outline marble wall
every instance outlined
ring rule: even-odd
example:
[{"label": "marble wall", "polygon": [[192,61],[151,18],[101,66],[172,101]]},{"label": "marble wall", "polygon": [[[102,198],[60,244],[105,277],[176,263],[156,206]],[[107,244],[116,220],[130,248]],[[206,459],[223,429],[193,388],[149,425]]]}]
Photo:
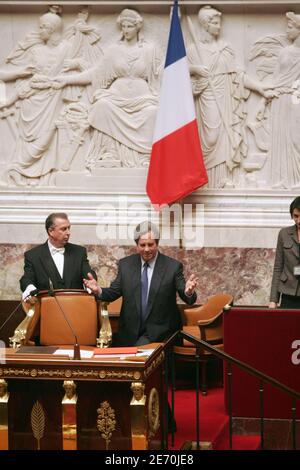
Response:
[{"label": "marble wall", "polygon": [[[218,292],[227,292],[233,294],[235,303],[243,305],[267,305],[269,300],[269,293],[274,257],[274,250],[251,248],[247,249],[237,248],[203,248],[199,250],[187,250],[171,247],[162,246],[161,251],[166,255],[174,257],[183,262],[186,276],[192,273],[199,275],[198,302],[202,303],[208,297]],[[20,297],[19,285],[18,281],[23,271],[23,253],[33,245],[26,244],[0,244],[0,261],[1,265],[0,278],[0,300],[16,299]],[[97,273],[100,282],[102,286],[108,285],[115,275],[119,259],[135,251],[135,247],[87,245],[90,263]]]}]

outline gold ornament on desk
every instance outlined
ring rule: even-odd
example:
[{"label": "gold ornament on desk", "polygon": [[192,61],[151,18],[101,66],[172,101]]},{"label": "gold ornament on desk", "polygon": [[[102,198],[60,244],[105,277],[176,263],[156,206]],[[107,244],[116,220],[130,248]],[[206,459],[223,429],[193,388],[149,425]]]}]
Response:
[{"label": "gold ornament on desk", "polygon": [[33,297],[32,304],[28,304],[23,301],[22,303],[23,309],[26,314],[26,317],[22,321],[17,327],[14,332],[13,336],[9,338],[9,344],[10,348],[19,348],[24,342],[31,322],[34,315],[37,301],[37,299]]},{"label": "gold ornament on desk", "polygon": [[101,326],[99,332],[99,336],[97,339],[97,347],[100,348],[106,348],[110,346],[112,341],[112,330],[109,318],[109,316],[107,308],[107,303],[103,301],[100,305],[100,312]]},{"label": "gold ornament on desk", "polygon": [[7,450],[9,449],[9,436],[8,415],[8,403],[9,399],[8,384],[6,380],[0,378],[0,451]]},{"label": "gold ornament on desk", "polygon": [[112,409],[108,401],[105,401],[100,404],[100,406],[97,410],[98,415],[97,420],[97,430],[101,433],[101,437],[105,440],[106,444],[106,450],[108,450],[111,440],[112,432],[115,431],[116,426],[115,413],[114,409]]},{"label": "gold ornament on desk", "polygon": [[39,401],[36,401],[32,409],[31,414],[31,425],[33,433],[34,436],[37,441],[37,450],[40,450],[40,440],[44,437],[45,425],[45,414],[42,406]]},{"label": "gold ornament on desk", "polygon": [[65,380],[63,383],[63,387],[65,391],[65,394],[61,402],[62,406],[62,428],[63,446],[63,450],[77,450],[77,404],[76,383],[72,380]]}]

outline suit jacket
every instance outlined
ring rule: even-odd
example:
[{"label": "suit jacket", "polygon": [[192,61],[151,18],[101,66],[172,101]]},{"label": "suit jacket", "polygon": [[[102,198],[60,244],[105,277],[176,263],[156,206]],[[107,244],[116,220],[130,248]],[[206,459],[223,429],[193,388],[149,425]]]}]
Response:
[{"label": "suit jacket", "polygon": [[21,290],[24,291],[29,284],[34,284],[38,290],[48,290],[50,287],[49,279],[51,279],[54,289],[83,289],[83,277],[87,278],[87,273],[90,272],[96,277],[89,264],[87,257],[87,253],[85,248],[81,246],[69,243],[65,245],[63,278],[60,276],[49,250],[47,242],[26,252],[25,255],[24,273],[20,281]]},{"label": "suit jacket", "polygon": [[[158,253],[151,281],[148,299],[147,313],[144,327],[145,331],[143,334],[148,340],[144,342],[158,342],[162,341],[169,335],[181,328],[181,316],[176,301],[176,293],[177,291],[183,301],[189,304],[193,304],[197,297],[195,292],[192,296],[186,296],[184,292],[185,288],[185,282],[182,263],[165,255]],[[112,301],[123,295],[123,300],[119,322],[119,328],[116,340],[117,345],[125,346],[135,345],[140,336],[141,282],[141,258],[139,254],[135,254],[120,260],[116,279],[111,284],[109,288],[103,288],[99,300]]]},{"label": "suit jacket", "polygon": [[281,293],[300,296],[299,276],[294,276],[293,270],[295,266],[300,265],[300,247],[298,242],[297,229],[297,225],[292,225],[294,226],[287,227],[280,230],[278,237],[273,274],[271,289],[270,301],[278,302],[280,294]]}]

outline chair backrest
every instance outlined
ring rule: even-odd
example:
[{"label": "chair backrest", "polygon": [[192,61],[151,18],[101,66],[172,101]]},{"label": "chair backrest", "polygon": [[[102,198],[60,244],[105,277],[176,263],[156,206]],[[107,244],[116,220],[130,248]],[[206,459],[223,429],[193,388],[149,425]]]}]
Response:
[{"label": "chair backrest", "polygon": [[41,345],[73,345],[75,341],[73,330],[80,345],[96,345],[96,340],[99,326],[98,317],[98,309],[95,297],[82,290],[77,290],[54,290],[55,296],[48,295],[48,292],[40,292],[34,314],[32,319],[32,323],[28,329],[25,344],[31,340],[35,333],[39,335]]},{"label": "chair backrest", "polygon": [[[184,322],[183,331],[208,342],[212,344],[221,344],[223,341],[223,310],[227,305],[231,305],[233,301],[233,296],[229,294],[224,294],[220,293],[210,297],[204,305],[190,309],[183,309]],[[189,346],[193,345],[188,341],[184,340],[184,345]]]},{"label": "chair backrest", "polygon": [[121,309],[122,305],[123,298],[121,297],[114,301],[107,304],[107,309],[108,313],[112,315],[113,314],[117,315],[120,314]]},{"label": "chair backrest", "polygon": [[206,303],[198,307],[184,309],[183,312],[184,321],[185,325],[198,325],[199,320],[208,321],[213,321],[222,314],[225,306],[232,304],[233,300],[233,295],[220,293],[209,298]]}]

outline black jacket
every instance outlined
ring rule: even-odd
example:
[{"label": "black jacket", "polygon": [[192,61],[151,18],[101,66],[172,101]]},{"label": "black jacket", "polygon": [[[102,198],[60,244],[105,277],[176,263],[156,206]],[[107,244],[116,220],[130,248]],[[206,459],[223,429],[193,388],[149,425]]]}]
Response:
[{"label": "black jacket", "polygon": [[[177,306],[176,297],[177,291],[183,301],[189,304],[193,304],[196,299],[196,293],[189,297],[185,295],[185,280],[183,274],[183,267],[181,263],[174,259],[158,253],[152,277],[148,299],[147,317],[145,323],[145,332],[143,336],[147,337],[147,342],[161,342],[169,335],[181,328],[181,319],[179,310]],[[116,341],[116,344],[126,346],[135,345],[140,336],[141,274],[141,260],[140,255],[135,254],[120,260],[116,279],[111,284],[109,288],[103,288],[100,300],[107,301],[113,301],[123,295],[123,300],[119,322],[119,328]]]},{"label": "black jacket", "polygon": [[61,277],[52,258],[47,242],[26,252],[25,255],[24,273],[20,281],[21,290],[24,291],[29,284],[34,284],[38,290],[46,290],[50,289],[50,284],[49,279],[51,280],[54,289],[83,289],[83,278],[87,278],[87,273],[90,272],[96,277],[89,264],[87,257],[87,253],[85,248],[81,246],[69,243],[65,246],[64,261],[64,266],[63,277]]}]

